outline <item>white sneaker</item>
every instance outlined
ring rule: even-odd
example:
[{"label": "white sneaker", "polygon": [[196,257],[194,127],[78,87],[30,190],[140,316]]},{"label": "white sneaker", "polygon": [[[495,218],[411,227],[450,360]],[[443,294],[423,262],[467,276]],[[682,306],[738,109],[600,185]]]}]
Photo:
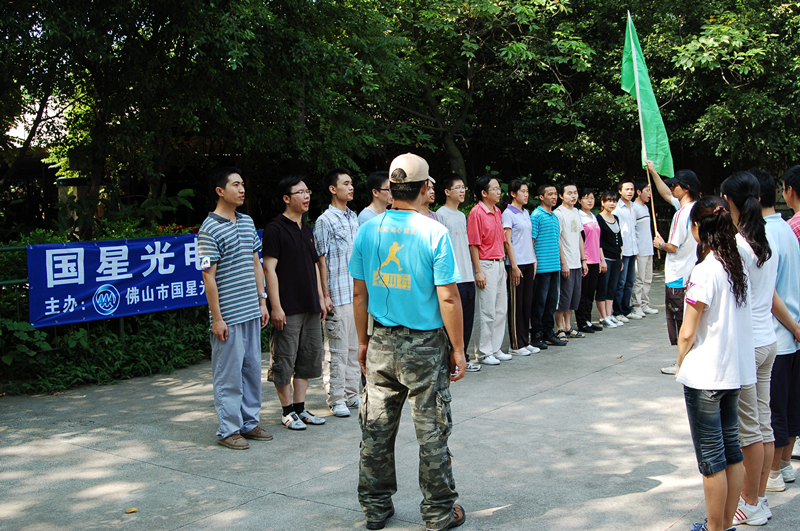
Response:
[{"label": "white sneaker", "polygon": [[467,364],[466,371],[469,372],[479,372],[481,369],[481,365],[468,361]]},{"label": "white sneaker", "polygon": [[615,328],[619,325],[615,324],[610,316],[606,318],[600,319],[600,322],[605,326],[609,328]]},{"label": "white sneaker", "polygon": [[795,482],[796,478],[795,473],[790,463],[788,466],[781,468],[781,474],[785,483],[791,483]]},{"label": "white sneaker", "polygon": [[800,437],[798,437],[793,447],[792,454],[792,459],[799,460],[800,460]]},{"label": "white sneaker", "polygon": [[737,510],[736,511],[733,520],[733,524],[736,525],[745,524],[759,526],[764,525],[768,522],[768,518],[764,509],[760,502],[755,506],[748,505],[740,496]]},{"label": "white sneaker", "polygon": [[513,356],[509,354],[504,353],[501,351],[499,351],[493,355],[495,358],[501,361],[508,361],[514,358],[513,357]]},{"label": "white sneaker", "polygon": [[499,365],[500,361],[493,355],[488,355],[483,357],[480,361],[482,364],[489,365]]},{"label": "white sneaker", "polygon": [[762,497],[759,497],[759,503],[765,511],[765,513],[768,519],[772,519],[772,513],[769,507],[769,505],[768,500],[766,496]]},{"label": "white sneaker", "polygon": [[283,425],[287,428],[291,430],[305,430],[307,427],[305,423],[300,419],[296,412],[292,412],[287,415],[281,417],[281,421]]},{"label": "white sneaker", "polygon": [[540,350],[539,348],[532,345],[529,345],[525,347],[531,354],[535,354],[540,352]]},{"label": "white sneaker", "polygon": [[635,311],[630,312],[626,317],[628,319],[640,320],[644,317],[644,313],[639,313]]},{"label": "white sneaker", "polygon": [[339,417],[350,417],[350,412],[346,404],[336,404],[330,408],[334,416]]},{"label": "white sneaker", "polygon": [[661,373],[671,375],[675,375],[677,372],[677,362],[673,362],[670,366],[666,367],[660,369]]},{"label": "white sneaker", "polygon": [[630,321],[629,320],[626,316],[619,314],[621,315],[617,315],[613,316],[613,318],[620,322],[624,323],[628,323]]},{"label": "white sneaker", "polygon": [[325,419],[318,417],[314,415],[307,410],[305,410],[297,415],[300,417],[298,418],[307,425],[322,425],[326,423]]},{"label": "white sneaker", "polygon": [[[610,319],[615,325],[619,327],[624,325],[624,322],[614,316],[609,316],[608,319]],[[620,316],[618,317],[622,317],[624,316]]]},{"label": "white sneaker", "polygon": [[354,400],[346,402],[347,407],[353,409],[358,409],[360,406],[361,402],[361,398],[357,396]]},{"label": "white sneaker", "polygon": [[531,352],[525,347],[523,347],[519,349],[511,349],[509,352],[510,354],[520,356],[530,356]]},{"label": "white sneaker", "polygon": [[782,474],[775,478],[769,477],[766,486],[766,491],[773,492],[780,492],[785,491],[786,487]]},{"label": "white sneaker", "polygon": [[651,308],[647,307],[642,311],[646,314],[652,315],[657,314],[659,313],[658,309]]}]

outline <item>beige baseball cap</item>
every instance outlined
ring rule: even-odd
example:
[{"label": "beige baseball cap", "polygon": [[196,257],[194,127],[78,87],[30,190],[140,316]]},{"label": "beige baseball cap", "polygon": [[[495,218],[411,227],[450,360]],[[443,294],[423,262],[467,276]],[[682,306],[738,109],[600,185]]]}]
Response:
[{"label": "beige baseball cap", "polygon": [[[391,164],[389,173],[391,182],[400,183],[409,183],[429,180],[435,183],[435,180],[429,176],[429,164],[421,157],[412,153],[408,153],[399,156],[394,159]],[[405,173],[405,179],[396,179],[391,177],[396,169],[402,169]]]}]

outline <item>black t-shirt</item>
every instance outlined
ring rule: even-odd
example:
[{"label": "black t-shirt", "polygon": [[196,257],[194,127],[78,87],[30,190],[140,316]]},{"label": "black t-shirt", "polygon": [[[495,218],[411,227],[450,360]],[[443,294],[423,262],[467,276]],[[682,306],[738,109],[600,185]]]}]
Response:
[{"label": "black t-shirt", "polygon": [[279,282],[279,293],[281,306],[287,316],[305,313],[321,313],[315,265],[318,261],[312,229],[303,221],[301,228],[293,221],[282,214],[271,221],[264,230],[262,238],[263,243],[262,256],[277,258],[276,274]]},{"label": "black t-shirt", "polygon": [[[600,230],[600,244],[603,254],[606,259],[620,259],[622,248],[622,241],[621,230],[618,218],[614,215],[615,223],[609,224],[599,213],[596,217]],[[616,231],[612,230],[612,226]]]}]

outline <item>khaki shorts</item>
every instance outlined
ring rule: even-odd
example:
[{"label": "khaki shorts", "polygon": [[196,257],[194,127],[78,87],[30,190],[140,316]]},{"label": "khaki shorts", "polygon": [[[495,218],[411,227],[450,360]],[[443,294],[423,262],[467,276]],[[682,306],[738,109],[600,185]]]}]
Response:
[{"label": "khaki shorts", "polygon": [[268,381],[273,382],[278,386],[290,385],[292,377],[303,379],[319,378],[322,374],[323,347],[322,342],[322,326],[319,313],[305,313],[294,315],[286,316],[286,323],[281,331],[273,329],[270,338],[270,362],[267,375]]},{"label": "khaki shorts", "polygon": [[755,349],[757,371],[757,384],[741,387],[739,403],[739,414],[738,418],[740,445],[744,447],[760,442],[769,443],[775,440],[771,425],[770,392],[772,367],[777,353],[777,342],[770,345],[759,347]]}]

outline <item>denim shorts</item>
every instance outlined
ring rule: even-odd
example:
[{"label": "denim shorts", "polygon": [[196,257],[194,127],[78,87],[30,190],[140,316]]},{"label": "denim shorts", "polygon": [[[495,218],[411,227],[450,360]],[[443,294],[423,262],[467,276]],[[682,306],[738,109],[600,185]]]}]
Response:
[{"label": "denim shorts", "polygon": [[744,461],[739,442],[738,425],[738,413],[739,389],[727,390],[700,390],[684,386],[684,394],[692,438],[700,473],[706,477],[725,469],[729,465]]}]

